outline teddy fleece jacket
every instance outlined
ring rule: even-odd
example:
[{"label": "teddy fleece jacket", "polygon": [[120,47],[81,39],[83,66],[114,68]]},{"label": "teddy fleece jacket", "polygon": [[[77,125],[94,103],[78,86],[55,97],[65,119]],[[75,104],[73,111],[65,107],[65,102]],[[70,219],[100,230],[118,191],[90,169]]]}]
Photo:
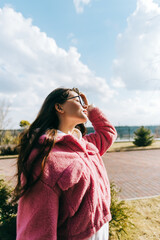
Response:
[{"label": "teddy fleece jacket", "polygon": [[[101,157],[111,145],[116,138],[116,130],[103,114],[98,108],[93,108],[89,113],[88,117],[91,122],[96,132],[86,135],[80,140],[71,135],[57,135],[56,142],[47,159],[42,177],[24,196],[20,198],[18,206],[17,223],[17,240],[78,240],[87,239],[100,229],[104,223],[111,220],[110,205],[110,186],[106,171]],[[38,149],[34,149],[31,154],[29,160],[33,160],[37,153]],[[46,135],[41,135],[39,143],[42,147]],[[39,174],[40,166],[37,166],[35,174]]]}]

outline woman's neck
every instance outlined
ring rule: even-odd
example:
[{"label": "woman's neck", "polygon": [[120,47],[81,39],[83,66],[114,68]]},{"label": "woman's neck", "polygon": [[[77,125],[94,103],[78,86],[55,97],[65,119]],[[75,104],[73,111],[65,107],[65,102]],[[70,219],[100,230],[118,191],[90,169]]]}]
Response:
[{"label": "woman's neck", "polygon": [[65,124],[60,124],[58,128],[58,130],[59,130],[67,134],[72,132],[75,127],[75,125],[73,125],[67,124],[69,125]]}]

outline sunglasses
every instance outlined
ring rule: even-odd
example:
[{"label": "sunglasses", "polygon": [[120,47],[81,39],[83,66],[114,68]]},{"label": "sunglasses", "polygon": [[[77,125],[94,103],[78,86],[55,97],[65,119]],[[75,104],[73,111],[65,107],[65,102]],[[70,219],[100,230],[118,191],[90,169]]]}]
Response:
[{"label": "sunglasses", "polygon": [[80,95],[78,95],[76,96],[67,98],[67,100],[77,98],[78,96],[79,100],[80,103],[83,107],[84,103]]}]

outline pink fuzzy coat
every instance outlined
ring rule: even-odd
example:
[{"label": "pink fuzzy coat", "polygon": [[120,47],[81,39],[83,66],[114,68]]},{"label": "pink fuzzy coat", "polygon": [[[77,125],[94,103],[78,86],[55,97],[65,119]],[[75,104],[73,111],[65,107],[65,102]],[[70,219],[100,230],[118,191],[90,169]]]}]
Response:
[{"label": "pink fuzzy coat", "polygon": [[[89,113],[89,118],[96,132],[84,136],[81,141],[80,141],[71,135],[60,135],[57,137],[55,146],[51,151],[47,160],[42,178],[34,185],[30,192],[24,195],[19,201],[17,219],[17,240],[80,240],[88,238],[100,229],[103,224],[111,220],[110,205],[110,186],[106,171],[101,157],[112,144],[116,137],[116,130],[98,108],[93,108]],[[29,159],[33,159],[37,150],[33,150]],[[40,144],[43,144],[45,136],[44,134],[40,139]],[[39,168],[37,165],[37,174]]]}]

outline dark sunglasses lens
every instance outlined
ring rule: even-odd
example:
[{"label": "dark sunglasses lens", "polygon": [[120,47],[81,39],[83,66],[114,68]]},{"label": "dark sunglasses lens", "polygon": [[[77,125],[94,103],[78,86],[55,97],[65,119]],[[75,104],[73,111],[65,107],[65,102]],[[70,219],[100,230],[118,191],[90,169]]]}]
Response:
[{"label": "dark sunglasses lens", "polygon": [[83,98],[82,100],[81,96],[79,96],[79,99],[82,106],[84,105]]}]

